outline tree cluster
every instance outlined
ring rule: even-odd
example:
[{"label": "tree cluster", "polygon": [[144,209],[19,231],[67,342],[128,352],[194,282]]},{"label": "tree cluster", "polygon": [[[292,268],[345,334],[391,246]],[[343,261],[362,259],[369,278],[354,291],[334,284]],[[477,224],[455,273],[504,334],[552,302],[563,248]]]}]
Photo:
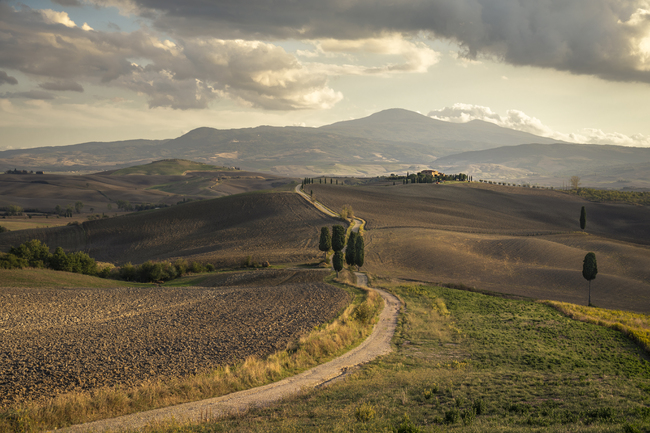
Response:
[{"label": "tree cluster", "polygon": [[[345,263],[351,266],[355,265],[359,268],[364,265],[365,250],[363,238],[357,232],[351,232],[346,244],[346,231],[344,227],[340,225],[334,225],[331,236],[328,227],[322,227],[319,245],[319,249],[327,253],[331,248],[334,252],[332,262],[333,266],[337,273],[343,269]],[[346,248],[345,254],[341,251]]]},{"label": "tree cluster", "polygon": [[3,209],[8,216],[16,216],[23,215],[24,210],[23,209],[23,208],[17,205],[11,205],[4,207],[4,209]]},{"label": "tree cluster", "polygon": [[9,253],[0,256],[0,269],[42,268],[108,278],[139,282],[153,282],[166,281],[177,278],[188,273],[198,273],[211,272],[215,270],[214,265],[195,262],[189,263],[183,259],[179,259],[173,262],[156,262],[148,261],[140,265],[133,265],[129,262],[120,267],[114,267],[110,264],[101,266],[85,252],[73,252],[67,253],[59,246],[54,253],[50,253],[48,246],[40,241],[35,239],[10,249]]},{"label": "tree cluster", "polygon": [[83,274],[96,276],[107,277],[110,272],[110,267],[99,268],[95,260],[83,252],[77,252],[65,253],[61,247],[56,248],[54,254],[50,253],[48,246],[38,240],[34,239],[15,247],[12,247],[8,253],[0,257],[0,268],[7,269],[20,269],[28,267],[37,268],[42,268]]},{"label": "tree cluster", "polygon": [[111,276],[127,281],[131,281],[147,283],[148,282],[160,282],[172,280],[188,273],[199,273],[212,272],[216,268],[211,264],[202,264],[198,262],[192,262],[190,265],[185,259],[178,259],[172,263],[170,262],[158,262],[148,261],[139,265],[133,265],[129,262],[123,265],[113,272]]}]

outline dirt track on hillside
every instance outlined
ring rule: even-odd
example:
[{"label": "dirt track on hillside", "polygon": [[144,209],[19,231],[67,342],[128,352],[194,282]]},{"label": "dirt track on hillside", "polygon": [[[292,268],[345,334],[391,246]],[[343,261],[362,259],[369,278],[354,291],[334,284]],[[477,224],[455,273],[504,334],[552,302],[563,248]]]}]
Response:
[{"label": "dirt track on hillside", "polygon": [[5,289],[0,296],[0,329],[2,336],[0,343],[0,405],[52,396],[74,390],[86,390],[113,385],[133,386],[147,379],[186,375],[256,355],[262,356],[286,347],[287,343],[316,325],[332,318],[350,301],[346,292],[318,281],[314,276],[307,276],[304,282],[262,286],[227,286],[203,288],[30,289]]}]

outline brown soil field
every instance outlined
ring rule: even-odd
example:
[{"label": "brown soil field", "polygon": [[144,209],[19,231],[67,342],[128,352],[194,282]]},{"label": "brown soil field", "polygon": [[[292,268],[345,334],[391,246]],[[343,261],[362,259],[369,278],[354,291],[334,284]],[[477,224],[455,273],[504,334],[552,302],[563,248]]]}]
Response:
[{"label": "brown soil field", "polygon": [[[351,204],[356,215],[367,220],[365,270],[377,275],[448,284],[462,284],[480,289],[541,299],[548,299],[587,304],[587,282],[582,276],[582,262],[586,253],[592,251],[596,253],[599,273],[592,283],[592,303],[601,307],[650,313],[650,209],[645,207],[591,203],[559,192],[472,184],[348,187],[315,185],[313,189],[316,198],[333,209],[340,209],[345,204]],[[578,219],[583,204],[587,210],[587,233],[580,233]]]},{"label": "brown soil field", "polygon": [[315,184],[308,187],[314,191],[314,198],[339,211],[344,204],[350,204],[357,215],[367,220],[367,229],[409,227],[422,227],[464,232],[521,235],[547,234],[580,231],[579,220],[581,206],[585,206],[587,213],[587,233],[650,246],[650,207],[597,203],[591,202],[556,191],[469,183],[450,185],[420,184],[411,185],[346,187]]},{"label": "brown soil field", "polygon": [[41,211],[54,211],[56,204],[65,207],[80,200],[85,204],[83,212],[88,213],[92,207],[95,213],[109,212],[107,205],[111,202],[113,210],[117,210],[116,201],[125,200],[133,204],[148,203],[158,203],[175,204],[183,198],[211,198],[258,190],[276,188],[291,182],[293,179],[271,175],[244,171],[212,171],[208,172],[190,172],[185,175],[137,175],[113,176],[108,172],[85,175],[64,175],[54,174],[32,175],[20,175],[0,174],[0,208],[13,204],[28,209],[37,209]]},{"label": "brown soil field", "polygon": [[323,254],[317,249],[321,226],[337,224],[337,220],[325,216],[294,193],[251,193],[183,204],[163,209],[134,213],[119,217],[85,222],[81,225],[0,233],[0,251],[6,251],[11,247],[35,238],[46,243],[52,250],[59,245],[68,251],[83,250],[99,261],[121,264],[126,262],[139,263],[149,260],[170,260],[181,257],[213,264],[220,267],[237,266],[249,255],[257,262],[268,261],[272,264],[303,262],[319,259]]},{"label": "brown soil field", "polygon": [[[154,288],[34,289],[4,289],[0,294],[0,327],[3,337],[0,343],[0,405],[54,396],[62,393],[116,385],[131,387],[150,379],[183,376],[240,360],[252,355],[262,356],[281,349],[315,326],[331,319],[349,302],[349,295],[343,290],[326,284],[313,273],[302,277],[295,271],[273,271],[272,284],[177,288],[158,287]],[[308,282],[274,283],[278,279],[303,279]],[[229,275],[232,282],[249,277]],[[266,271],[251,271],[261,275]]]}]

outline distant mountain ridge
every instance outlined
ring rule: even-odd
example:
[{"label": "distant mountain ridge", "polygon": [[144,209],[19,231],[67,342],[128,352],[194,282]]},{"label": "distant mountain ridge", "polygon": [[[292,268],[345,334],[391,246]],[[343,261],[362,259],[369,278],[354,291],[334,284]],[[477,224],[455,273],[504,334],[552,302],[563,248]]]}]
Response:
[{"label": "distant mountain ridge", "polygon": [[[221,130],[207,127],[197,128],[179,137],[165,140],[133,140],[105,143],[94,142],[67,146],[0,151],[0,170],[20,169],[53,171],[74,170],[94,171],[116,169],[164,159],[184,159],[221,166],[235,166],[254,171],[262,171],[291,176],[339,175],[372,176],[431,168],[440,168],[448,172],[464,172],[499,179],[555,178],[569,174],[584,175],[596,168],[622,164],[650,162],[647,149],[616,146],[576,145],[505,128],[479,120],[463,123],[444,122],[404,109],[389,109],[358,119],[338,122],[317,128],[263,126],[252,128]],[[635,171],[633,183],[645,176],[645,169],[640,165]]]}]

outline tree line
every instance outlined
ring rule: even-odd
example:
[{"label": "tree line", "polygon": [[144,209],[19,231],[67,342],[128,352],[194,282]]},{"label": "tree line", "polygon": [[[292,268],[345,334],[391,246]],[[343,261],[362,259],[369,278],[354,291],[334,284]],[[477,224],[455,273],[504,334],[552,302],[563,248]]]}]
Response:
[{"label": "tree line", "polygon": [[0,269],[11,269],[38,268],[69,272],[119,280],[148,283],[166,281],[180,277],[188,273],[201,273],[214,271],[215,267],[211,264],[203,264],[196,261],[189,263],[184,259],[178,259],[173,262],[158,262],[148,261],[139,265],[133,265],[129,262],[119,267],[115,267],[110,264],[100,264],[83,251],[66,253],[61,247],[56,248],[55,253],[50,253],[48,246],[40,241],[33,239],[22,244],[17,247],[11,247],[9,252],[0,256]]}]

